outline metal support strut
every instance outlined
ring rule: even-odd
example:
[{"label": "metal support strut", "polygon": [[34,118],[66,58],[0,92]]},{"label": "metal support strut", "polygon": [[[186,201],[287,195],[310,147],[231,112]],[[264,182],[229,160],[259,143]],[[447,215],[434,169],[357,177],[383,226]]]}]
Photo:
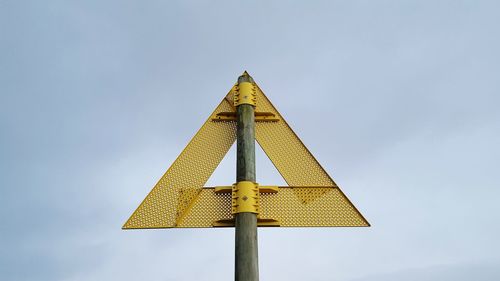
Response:
[{"label": "metal support strut", "polygon": [[[237,113],[237,161],[236,190],[233,190],[233,198],[237,197],[235,202],[243,204],[247,201],[258,202],[258,197],[255,201],[245,193],[254,194],[253,185],[256,181],[255,170],[255,107],[256,101],[255,96],[255,86],[252,76],[251,78],[246,71],[238,79],[238,90],[234,98],[234,103]],[[258,281],[258,255],[257,222],[257,212],[256,214],[251,207],[238,209],[238,212],[234,214],[235,218],[235,281]],[[252,183],[252,187],[249,186],[248,182]]]}]

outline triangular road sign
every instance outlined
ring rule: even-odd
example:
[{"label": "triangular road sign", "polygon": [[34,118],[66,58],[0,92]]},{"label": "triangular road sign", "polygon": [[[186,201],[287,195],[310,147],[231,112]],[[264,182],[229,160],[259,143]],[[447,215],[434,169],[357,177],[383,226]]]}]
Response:
[{"label": "triangular road sign", "polygon": [[[233,100],[236,84],[221,102],[182,152],[125,224],[123,229],[212,227],[217,226],[232,226],[232,208],[230,187],[203,187],[236,139],[236,115]],[[256,89],[257,101],[255,112],[255,135],[257,141],[289,186],[262,188],[260,197],[259,226],[303,227],[316,226],[334,227],[339,226],[370,226],[367,221],[343,193],[284,120],[284,119],[257,85]]]}]

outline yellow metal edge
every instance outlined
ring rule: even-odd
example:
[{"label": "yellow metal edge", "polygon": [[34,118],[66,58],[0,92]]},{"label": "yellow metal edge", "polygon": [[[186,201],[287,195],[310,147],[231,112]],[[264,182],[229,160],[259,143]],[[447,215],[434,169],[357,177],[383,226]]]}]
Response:
[{"label": "yellow metal edge", "polygon": [[209,189],[213,188],[215,193],[217,194],[226,193],[231,193],[233,187],[231,186],[217,186],[215,187],[204,187],[208,189]]},{"label": "yellow metal edge", "polygon": [[279,187],[277,186],[259,186],[259,192],[262,193],[278,193],[279,191]]}]

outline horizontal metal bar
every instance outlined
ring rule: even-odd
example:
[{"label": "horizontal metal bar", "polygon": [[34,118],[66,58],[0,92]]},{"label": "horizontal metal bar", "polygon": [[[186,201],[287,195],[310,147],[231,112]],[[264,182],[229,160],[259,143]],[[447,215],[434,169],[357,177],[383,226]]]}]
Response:
[{"label": "horizontal metal bar", "polygon": [[[214,187],[204,187],[207,188],[213,188],[215,193],[218,194],[227,193],[231,193],[232,191],[232,186],[218,186]],[[277,186],[259,186],[259,192],[262,193],[276,193],[279,191],[279,187]]]}]

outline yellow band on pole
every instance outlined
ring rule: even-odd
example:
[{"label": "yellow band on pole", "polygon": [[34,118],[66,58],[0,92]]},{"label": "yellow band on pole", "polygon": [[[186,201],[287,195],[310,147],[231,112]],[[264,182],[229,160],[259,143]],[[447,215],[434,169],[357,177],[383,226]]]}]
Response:
[{"label": "yellow band on pole", "polygon": [[260,202],[259,193],[259,184],[248,181],[241,181],[232,185],[232,212],[234,216],[234,214],[246,212],[259,214],[259,200]]},{"label": "yellow band on pole", "polygon": [[237,90],[234,95],[234,106],[236,107],[242,104],[249,104],[253,106],[256,106],[256,88],[254,84],[249,82],[243,82],[238,84],[236,88]]}]

